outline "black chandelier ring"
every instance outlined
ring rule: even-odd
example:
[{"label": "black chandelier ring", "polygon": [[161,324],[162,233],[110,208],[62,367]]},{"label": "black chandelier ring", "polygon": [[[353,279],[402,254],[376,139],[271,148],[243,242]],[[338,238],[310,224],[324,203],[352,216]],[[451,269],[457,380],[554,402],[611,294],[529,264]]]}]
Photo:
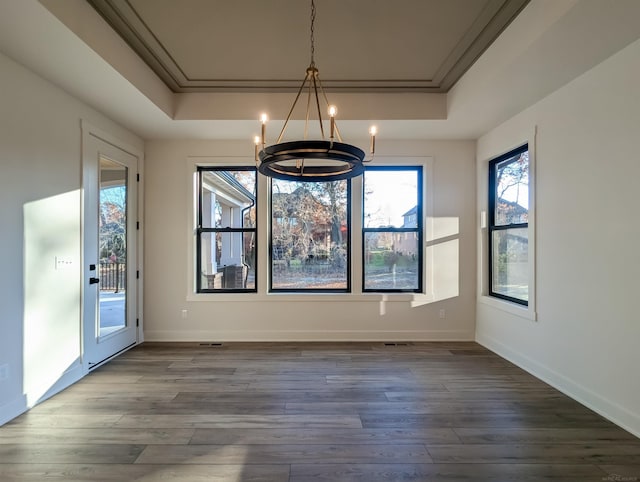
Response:
[{"label": "black chandelier ring", "polygon": [[[267,146],[259,153],[260,163],[258,169],[264,175],[282,180],[303,181],[335,181],[350,178],[362,174],[364,170],[363,162],[365,157],[364,151],[352,145],[339,142],[323,140],[304,140],[281,143]],[[304,160],[327,160],[336,161],[337,165],[304,165]],[[295,160],[296,165],[290,165],[284,164]]]}]

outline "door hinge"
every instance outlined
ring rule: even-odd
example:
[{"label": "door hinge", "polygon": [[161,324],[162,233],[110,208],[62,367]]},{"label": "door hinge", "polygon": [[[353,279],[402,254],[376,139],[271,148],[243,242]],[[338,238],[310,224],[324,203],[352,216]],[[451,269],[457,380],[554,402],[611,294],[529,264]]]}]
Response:
[{"label": "door hinge", "polygon": [[138,172],[136,175],[136,181],[139,182],[140,180],[140,175]]},{"label": "door hinge", "polygon": [[139,318],[136,318],[136,327],[139,327]]},{"label": "door hinge", "polygon": [[136,272],[136,279],[139,279],[139,275],[140,273],[138,269]]},{"label": "door hinge", "polygon": [[140,222],[138,220],[136,223],[136,230],[139,230],[140,226]]}]

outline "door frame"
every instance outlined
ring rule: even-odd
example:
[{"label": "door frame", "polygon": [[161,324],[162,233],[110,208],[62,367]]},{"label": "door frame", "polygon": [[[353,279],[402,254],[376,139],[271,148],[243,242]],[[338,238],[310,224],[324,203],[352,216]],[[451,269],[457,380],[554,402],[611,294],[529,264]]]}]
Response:
[{"label": "door frame", "polygon": [[[81,303],[81,328],[80,333],[81,357],[84,374],[102,365],[130,348],[143,342],[143,240],[143,188],[142,177],[144,157],[142,150],[97,127],[83,119],[81,121],[82,143],[82,154],[81,165],[82,169],[81,230],[81,252],[82,274]],[[137,273],[135,294],[129,298],[129,303],[135,303],[134,311],[136,320],[129,320],[135,324],[136,343],[95,364],[90,365],[86,353],[85,340],[86,324],[90,321],[85,319],[86,296],[93,291],[88,291],[90,274],[87,268],[89,257],[86,251],[86,238],[87,234],[85,224],[87,212],[85,189],[95,189],[94,185],[89,187],[85,175],[85,164],[91,155],[90,148],[90,138],[95,138],[137,158],[137,182],[130,188],[136,197],[136,212],[131,214],[136,216],[137,226],[134,245],[129,248],[135,252],[136,263],[133,268]]]}]

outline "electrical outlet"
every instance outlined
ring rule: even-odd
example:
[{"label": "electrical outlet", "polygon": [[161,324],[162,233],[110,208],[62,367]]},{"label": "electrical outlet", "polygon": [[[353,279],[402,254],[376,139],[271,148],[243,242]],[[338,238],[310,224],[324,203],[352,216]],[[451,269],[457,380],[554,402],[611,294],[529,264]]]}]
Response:
[{"label": "electrical outlet", "polygon": [[445,309],[440,309],[439,314],[439,318],[442,319],[446,318],[446,314]]},{"label": "electrical outlet", "polygon": [[0,365],[0,381],[3,381],[8,379],[9,377],[9,365],[7,364],[2,364],[4,365]]},{"label": "electrical outlet", "polygon": [[188,310],[185,309],[181,311],[181,315],[182,319],[187,319],[188,317]]}]

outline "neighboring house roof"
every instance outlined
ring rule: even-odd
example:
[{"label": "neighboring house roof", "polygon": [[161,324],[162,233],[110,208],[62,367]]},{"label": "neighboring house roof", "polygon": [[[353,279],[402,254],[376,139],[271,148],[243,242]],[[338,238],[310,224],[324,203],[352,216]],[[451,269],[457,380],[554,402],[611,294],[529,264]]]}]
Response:
[{"label": "neighboring house roof", "polygon": [[255,197],[253,193],[247,189],[229,173],[224,171],[219,171],[215,173],[231,186],[237,190],[246,197],[255,202]]},{"label": "neighboring house roof", "polygon": [[[503,198],[498,198],[497,202],[502,206],[502,210],[505,215],[509,218],[516,218],[520,219],[524,218],[528,218],[528,209],[522,206],[516,202],[510,201]],[[520,222],[525,222],[524,220]]]},{"label": "neighboring house roof", "polygon": [[401,216],[405,217],[410,216],[410,215],[417,214],[417,205],[416,205],[408,211]]},{"label": "neighboring house roof", "polygon": [[245,187],[231,174],[225,171],[206,171],[204,180],[207,188],[222,195],[234,203],[241,205],[250,205],[255,204],[255,195]]},{"label": "neighboring house roof", "polygon": [[518,202],[509,201],[503,198],[498,198],[498,203],[504,204],[509,206],[517,212],[522,214],[523,213],[528,213],[528,209],[517,203]]}]

